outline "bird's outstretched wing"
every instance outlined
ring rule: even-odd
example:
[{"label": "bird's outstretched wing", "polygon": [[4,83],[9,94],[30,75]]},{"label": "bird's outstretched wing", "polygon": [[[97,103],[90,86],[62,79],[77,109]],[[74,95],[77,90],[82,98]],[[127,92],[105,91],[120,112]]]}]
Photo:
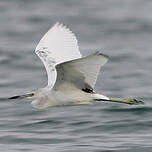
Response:
[{"label": "bird's outstretched wing", "polygon": [[102,66],[107,62],[109,57],[98,52],[95,53],[90,55],[79,59],[77,59],[60,64],[56,66],[57,72],[57,78],[56,82],[53,88],[59,90],[66,89],[67,86],[68,88],[68,83],[70,87],[74,85],[74,87],[81,89],[93,89],[95,85],[97,78],[99,72],[101,67]]},{"label": "bird's outstretched wing", "polygon": [[35,52],[40,58],[44,64],[47,72],[48,78],[48,84],[49,86],[53,86],[55,82],[56,78],[56,73],[55,66],[58,64],[68,61],[76,59],[81,57],[81,55],[79,49],[77,40],[75,35],[68,27],[61,23],[59,23],[57,22],[42,38],[36,48]]}]

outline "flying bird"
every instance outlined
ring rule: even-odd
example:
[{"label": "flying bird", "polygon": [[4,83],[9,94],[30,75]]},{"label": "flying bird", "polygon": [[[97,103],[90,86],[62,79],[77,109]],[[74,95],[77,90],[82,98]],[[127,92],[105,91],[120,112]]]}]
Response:
[{"label": "flying bird", "polygon": [[39,109],[43,109],[54,106],[68,106],[79,105],[92,104],[97,101],[116,102],[130,104],[143,104],[143,102],[135,99],[129,98],[125,99],[115,98],[110,98],[104,95],[96,93],[94,89],[98,74],[100,72],[100,68],[109,60],[109,57],[99,52],[96,52],[87,56],[83,57],[82,56],[79,50],[77,39],[74,33],[65,25],[61,23],[57,22],[42,38],[36,47],[35,52],[39,57],[42,61],[46,69],[48,78],[48,85],[45,87],[24,95],[14,96],[8,99],[17,99],[28,98],[33,100],[31,103],[34,107]]}]

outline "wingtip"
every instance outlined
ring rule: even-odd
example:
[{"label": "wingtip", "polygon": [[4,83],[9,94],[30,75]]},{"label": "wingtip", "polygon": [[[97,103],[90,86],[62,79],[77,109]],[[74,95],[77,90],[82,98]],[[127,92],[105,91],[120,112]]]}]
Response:
[{"label": "wingtip", "polygon": [[58,21],[53,25],[59,27],[65,26],[64,25],[64,23],[59,21]]},{"label": "wingtip", "polygon": [[55,27],[59,27],[69,29],[71,31],[72,31],[69,27],[69,26],[60,21],[58,21],[52,26]]},{"label": "wingtip", "polygon": [[64,23],[60,21],[57,21],[53,26],[53,27],[57,27],[64,28],[68,30],[74,35],[76,34],[71,30],[71,28],[69,26]]},{"label": "wingtip", "polygon": [[103,56],[108,59],[111,58],[109,56],[104,54],[99,51],[98,50],[95,54]]},{"label": "wingtip", "polygon": [[[67,25],[60,21],[57,21],[52,27],[51,29],[54,28],[52,29],[56,28],[60,28],[66,30],[72,35],[74,36],[72,37],[74,37],[76,42],[78,43],[78,42],[75,32],[73,32],[73,30]],[[79,46],[78,47],[79,49]]]}]

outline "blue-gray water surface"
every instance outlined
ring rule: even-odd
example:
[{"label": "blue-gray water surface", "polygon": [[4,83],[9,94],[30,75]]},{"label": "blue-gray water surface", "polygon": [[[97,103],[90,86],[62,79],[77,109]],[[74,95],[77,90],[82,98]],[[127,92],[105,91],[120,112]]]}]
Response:
[{"label": "blue-gray water surface", "polygon": [[[90,1],[84,0],[43,0],[0,0],[0,151],[11,152],[31,151],[34,152],[131,152],[152,152],[152,14],[152,1],[148,0],[94,0]],[[43,87],[47,84],[47,79],[46,72],[42,63],[38,57],[34,54],[34,49],[45,32],[57,21],[61,21],[68,25],[76,34],[78,38],[81,52],[86,55],[94,51],[100,51],[110,56],[110,60],[102,69],[98,78],[95,90],[110,97],[131,97],[140,99],[145,101],[145,105],[137,106],[109,103],[97,103],[93,105],[68,107],[56,107],[45,110],[38,110],[33,108],[28,100],[23,100],[13,101],[7,100],[8,97],[19,94],[23,94],[32,90]]]}]

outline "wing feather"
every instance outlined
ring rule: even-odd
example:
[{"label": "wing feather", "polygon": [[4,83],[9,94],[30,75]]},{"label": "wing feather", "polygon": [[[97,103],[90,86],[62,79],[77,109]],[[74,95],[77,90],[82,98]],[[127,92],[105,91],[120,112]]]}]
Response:
[{"label": "wing feather", "polygon": [[55,67],[56,65],[61,63],[79,58],[81,58],[81,55],[79,49],[77,40],[75,35],[68,27],[61,23],[59,23],[57,22],[42,38],[36,48],[35,52],[40,58],[44,64],[47,72],[48,78],[48,85],[52,85],[53,86],[56,80],[56,71]]},{"label": "wing feather", "polygon": [[84,88],[92,89],[94,88],[97,78],[99,72],[101,67],[102,66],[108,61],[109,57],[98,52],[95,53],[90,55],[86,57],[63,63],[56,66],[57,72],[57,80],[55,84],[54,89],[63,89],[65,85],[64,84],[72,83],[74,86],[80,89],[86,89]]}]

